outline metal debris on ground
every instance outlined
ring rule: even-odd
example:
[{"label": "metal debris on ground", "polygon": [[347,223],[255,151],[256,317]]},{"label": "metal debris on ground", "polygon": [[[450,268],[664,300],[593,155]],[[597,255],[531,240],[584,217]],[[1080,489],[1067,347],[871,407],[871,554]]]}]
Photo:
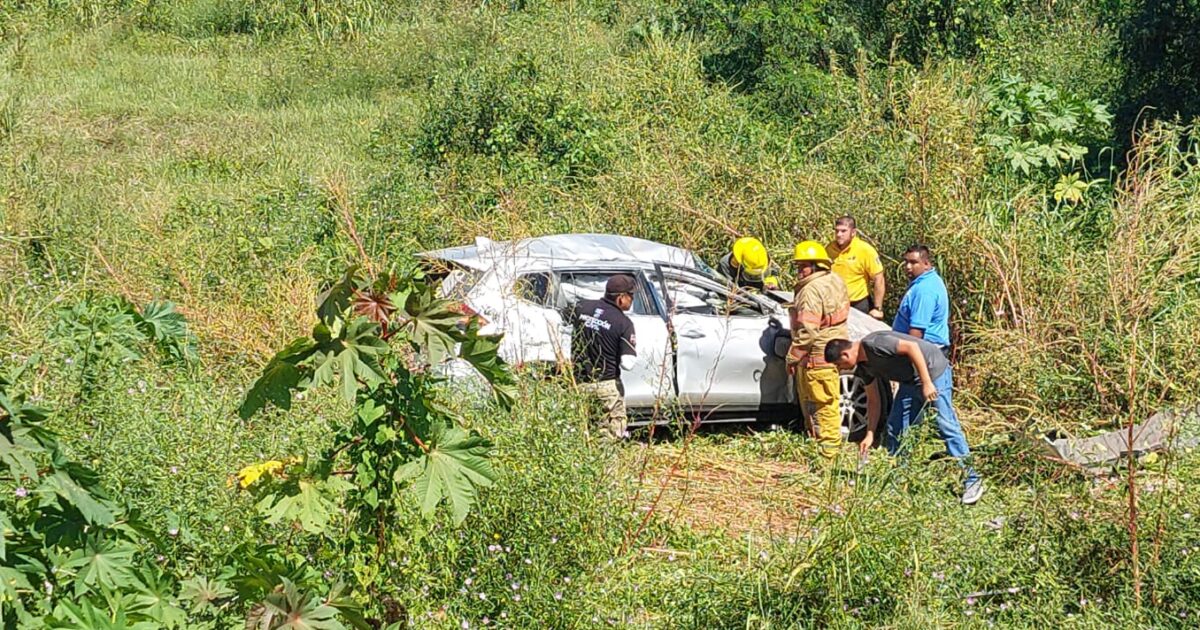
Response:
[{"label": "metal debris on ground", "polygon": [[1130,453],[1137,457],[1153,452],[1181,448],[1190,448],[1200,444],[1200,438],[1193,433],[1200,418],[1200,407],[1179,411],[1173,410],[1158,412],[1146,421],[1133,427],[1133,444],[1129,444],[1129,428],[1123,427],[1091,438],[1076,438],[1046,439],[1045,443],[1054,457],[1088,468],[1096,468],[1112,466]]}]

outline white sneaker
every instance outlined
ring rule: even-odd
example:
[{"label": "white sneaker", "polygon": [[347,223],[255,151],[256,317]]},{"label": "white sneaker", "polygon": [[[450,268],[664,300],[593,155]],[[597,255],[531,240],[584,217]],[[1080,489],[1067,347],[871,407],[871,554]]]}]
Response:
[{"label": "white sneaker", "polygon": [[975,480],[975,481],[968,483],[965,488],[961,500],[962,504],[967,505],[975,504],[981,497],[984,491],[984,485],[982,480]]}]

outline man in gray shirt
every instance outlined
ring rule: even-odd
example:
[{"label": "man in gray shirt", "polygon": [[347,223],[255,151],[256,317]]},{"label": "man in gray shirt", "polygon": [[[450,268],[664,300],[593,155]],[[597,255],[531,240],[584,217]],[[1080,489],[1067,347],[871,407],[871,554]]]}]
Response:
[{"label": "man in gray shirt", "polygon": [[[924,410],[932,403],[937,413],[937,427],[950,455],[959,460],[967,472],[962,500],[963,504],[974,504],[983,493],[983,483],[976,471],[964,463],[970,451],[952,403],[952,370],[945,356],[937,346],[923,339],[892,331],[870,333],[855,343],[845,339],[830,341],[825,348],[825,359],[842,370],[852,370],[868,384],[880,379],[897,382],[899,386],[888,418],[885,444],[890,454],[901,452],[902,440],[910,427],[920,422]],[[878,423],[880,403],[877,387],[867,387],[868,417]],[[860,453],[865,454],[873,442],[877,426],[871,426],[860,445]]]}]

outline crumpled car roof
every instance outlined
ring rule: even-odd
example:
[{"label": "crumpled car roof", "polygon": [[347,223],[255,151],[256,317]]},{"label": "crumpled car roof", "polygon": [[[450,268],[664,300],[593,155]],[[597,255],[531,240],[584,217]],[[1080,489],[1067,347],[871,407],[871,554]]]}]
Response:
[{"label": "crumpled car roof", "polygon": [[486,270],[495,266],[498,261],[519,259],[541,262],[553,269],[556,263],[623,261],[664,263],[706,271],[704,263],[689,250],[634,237],[604,234],[560,234],[529,238],[516,241],[494,241],[485,237],[476,237],[474,245],[454,247],[424,252],[418,255],[424,258],[451,261],[472,269]]}]

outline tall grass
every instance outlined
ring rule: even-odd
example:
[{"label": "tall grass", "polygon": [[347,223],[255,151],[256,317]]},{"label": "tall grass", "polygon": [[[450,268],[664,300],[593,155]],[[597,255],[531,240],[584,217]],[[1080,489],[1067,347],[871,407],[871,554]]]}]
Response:
[{"label": "tall grass", "polygon": [[[967,61],[932,58],[921,66],[865,54],[841,62],[820,102],[830,115],[762,111],[762,99],[705,76],[705,35],[666,25],[671,3],[290,3],[217,0],[184,3],[38,2],[0,8],[0,361],[35,363],[34,394],[57,409],[68,446],[164,528],[180,523],[188,534],[164,555],[186,573],[208,571],[236,543],[276,540],[301,557],[311,550],[294,533],[266,530],[246,519],[247,501],[224,486],[229,473],[252,461],[320,449],[322,419],[346,410],[306,403],[265,423],[239,424],[231,413],[257,365],[311,322],[312,298],[344,258],[360,258],[341,226],[351,212],[369,257],[402,263],[412,251],[469,242],[475,235],[508,238],[567,231],[611,231],[681,244],[714,259],[736,235],[757,234],[781,262],[797,239],[830,237],[833,217],[850,212],[887,260],[890,312],[905,286],[897,254],[914,241],[928,242],[950,287],[960,364],[958,400],[990,490],[981,507],[966,511],[954,502],[951,467],[929,460],[937,440],[929,435],[907,467],[875,457],[862,472],[805,473],[786,479],[814,505],[785,536],[739,538],[691,529],[662,508],[647,518],[642,499],[662,490],[639,462],[681,451],[633,443],[616,454],[581,436],[589,411],[557,384],[530,379],[511,419],[486,406],[472,410],[475,427],[496,439],[504,479],[464,529],[420,525],[406,554],[345,576],[421,628],[471,625],[673,627],[1187,626],[1197,613],[1195,455],[1182,452],[1129,476],[1141,497],[1134,517],[1117,482],[1046,463],[1024,439],[1052,427],[1080,434],[1142,418],[1161,406],[1194,404],[1200,308],[1195,131],[1160,125],[1140,133],[1126,173],[1097,186],[1079,206],[1052,200],[1051,181],[1005,169],[982,136],[990,123],[982,89],[1003,65],[1014,65],[1056,86],[1103,96],[1113,76],[1083,77],[1030,51],[1076,60],[1105,58],[1088,40],[1111,41],[1102,24],[1025,13],[1002,25],[1003,44]],[[172,299],[189,318],[200,340],[202,363],[192,370],[136,361],[114,370],[86,402],[74,405],[72,357],[47,339],[57,308],[95,295]],[[786,466],[810,457],[797,435],[694,437],[692,465],[718,458]],[[1138,540],[1143,608],[1134,607],[1130,542]],[[345,558],[317,557],[322,569],[340,569]],[[1081,214],[1099,231],[1080,232]]]}]

